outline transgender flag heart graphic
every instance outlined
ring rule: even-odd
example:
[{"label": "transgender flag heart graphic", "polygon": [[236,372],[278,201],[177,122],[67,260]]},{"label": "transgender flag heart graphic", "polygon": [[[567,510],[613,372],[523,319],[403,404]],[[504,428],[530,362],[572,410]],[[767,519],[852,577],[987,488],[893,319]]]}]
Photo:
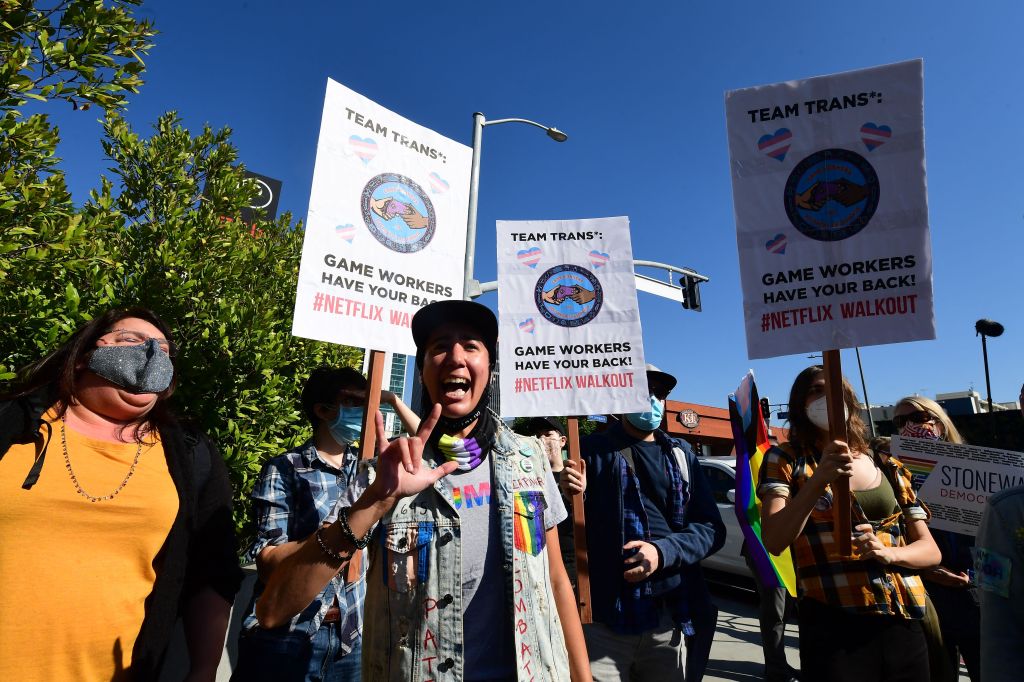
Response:
[{"label": "transgender flag heart graphic", "polygon": [[892,129],[887,125],[877,125],[871,121],[863,125],[860,130],[863,142],[867,148],[869,152],[872,151],[886,142],[892,137]]},{"label": "transgender flag heart graphic", "polygon": [[589,254],[590,261],[595,268],[598,269],[606,265],[609,259],[609,254],[595,250],[592,250]]},{"label": "transgender flag heart graphic", "polygon": [[371,138],[364,138],[353,134],[349,139],[349,144],[355,153],[362,161],[366,166],[376,155],[378,150],[378,146],[375,140]]},{"label": "transgender flag heart graphic", "polygon": [[772,239],[766,242],[766,248],[770,253],[781,254],[785,254],[787,243],[787,239],[785,235],[781,233],[775,235]]},{"label": "transgender flag heart graphic", "polygon": [[772,134],[767,134],[759,138],[758,143],[758,149],[770,157],[782,162],[790,148],[792,138],[792,134],[790,130],[786,128],[780,128]]},{"label": "transgender flag heart graphic", "polygon": [[437,194],[443,193],[449,189],[449,183],[445,180],[436,172],[431,172],[429,175],[429,181],[432,193]]},{"label": "transgender flag heart graphic", "polygon": [[520,261],[531,268],[535,269],[542,256],[542,250],[538,247],[535,246],[528,249],[518,251],[517,256]]},{"label": "transgender flag heart graphic", "polygon": [[528,318],[518,324],[519,329],[527,333],[534,334],[535,326],[533,318]]},{"label": "transgender flag heart graphic", "polygon": [[342,225],[337,225],[335,229],[336,230],[336,234],[346,241],[351,244],[354,238],[356,230],[353,224],[346,224]]}]

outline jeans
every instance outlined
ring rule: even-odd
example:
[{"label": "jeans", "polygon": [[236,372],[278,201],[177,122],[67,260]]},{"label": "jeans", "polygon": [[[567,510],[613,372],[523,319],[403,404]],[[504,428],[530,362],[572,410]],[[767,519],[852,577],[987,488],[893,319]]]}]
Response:
[{"label": "jeans", "polygon": [[339,629],[338,623],[323,624],[311,641],[303,633],[287,633],[285,628],[268,630],[257,627],[243,633],[240,638],[238,662],[230,679],[234,682],[359,682],[361,675],[361,647],[358,642],[348,655],[341,656]]}]

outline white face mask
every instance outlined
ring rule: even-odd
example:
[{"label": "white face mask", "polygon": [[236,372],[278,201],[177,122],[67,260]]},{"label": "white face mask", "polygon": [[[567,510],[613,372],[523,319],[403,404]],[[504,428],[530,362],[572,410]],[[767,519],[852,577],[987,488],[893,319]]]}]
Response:
[{"label": "white face mask", "polygon": [[[829,431],[829,423],[827,409],[827,402],[825,396],[821,396],[806,406],[806,413],[808,418],[814,426],[824,431]],[[844,402],[844,423],[849,419],[849,411]]]}]

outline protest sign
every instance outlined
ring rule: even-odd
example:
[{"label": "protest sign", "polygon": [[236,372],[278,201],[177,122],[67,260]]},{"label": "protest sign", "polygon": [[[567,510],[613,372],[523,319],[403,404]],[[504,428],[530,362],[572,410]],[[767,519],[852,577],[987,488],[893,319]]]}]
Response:
[{"label": "protest sign", "polygon": [[923,65],[919,59],[892,65],[727,92],[726,108],[748,354],[751,359],[823,350],[935,338],[923,138]]},{"label": "protest sign", "polygon": [[541,416],[636,412],[650,409],[627,217],[564,221],[497,221],[500,343],[499,347],[502,412],[504,416]]},{"label": "protest sign", "polygon": [[397,115],[337,83],[328,81],[300,267],[292,334],[308,338],[409,354],[416,352],[409,327],[412,315],[421,307],[436,300],[462,298],[471,149]]},{"label": "protest sign", "polygon": [[973,536],[977,533],[988,498],[1005,488],[1024,485],[1024,453],[941,441],[896,436],[892,438],[891,453],[912,471],[914,487],[931,512],[930,527]]}]

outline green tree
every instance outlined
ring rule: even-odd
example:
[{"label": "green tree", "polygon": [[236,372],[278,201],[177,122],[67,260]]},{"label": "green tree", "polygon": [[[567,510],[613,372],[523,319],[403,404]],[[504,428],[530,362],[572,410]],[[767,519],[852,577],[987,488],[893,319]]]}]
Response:
[{"label": "green tree", "polygon": [[[518,433],[530,435],[529,424],[531,417],[516,417],[512,423],[512,429]],[[597,423],[581,417],[578,421],[579,435],[582,437],[593,433],[597,428]],[[567,421],[566,417],[553,417],[562,424],[563,428],[567,428]]]},{"label": "green tree", "polygon": [[[124,105],[126,96],[141,87],[142,57],[150,48],[154,30],[146,21],[136,21],[131,14],[135,0],[115,0],[107,4],[93,0],[62,0],[44,6],[31,0],[0,0],[0,231],[0,277],[8,281],[16,264],[32,266],[41,251],[64,249],[80,227],[55,154],[60,135],[43,112],[24,116],[25,104],[54,100],[70,104],[75,109],[87,109],[93,104],[114,110]],[[67,329],[68,320],[57,321],[56,334]],[[1,366],[0,375],[10,374]]]},{"label": "green tree", "polygon": [[[174,327],[180,349],[175,362],[181,385],[175,396],[180,411],[195,419],[218,443],[230,469],[236,493],[236,519],[243,532],[248,519],[248,493],[262,462],[309,435],[297,403],[302,383],[314,366],[358,363],[362,351],[291,337],[290,326],[303,232],[287,215],[258,225],[258,237],[237,222],[240,209],[255,197],[255,183],[246,179],[227,130],[204,129],[193,137],[174,112],[160,117],[150,138],[138,136],[117,112],[142,83],[143,59],[154,30],[131,16],[135,0],[64,0],[44,9],[29,1],[0,0],[0,323],[7,332],[0,337],[0,382],[14,379],[15,371],[50,351],[83,322],[110,306],[144,305],[154,309]],[[112,177],[103,177],[82,208],[73,206],[56,153],[60,135],[41,112],[25,117],[26,105],[37,100],[60,100],[79,110],[95,105],[105,111],[103,148],[112,165]]]}]

